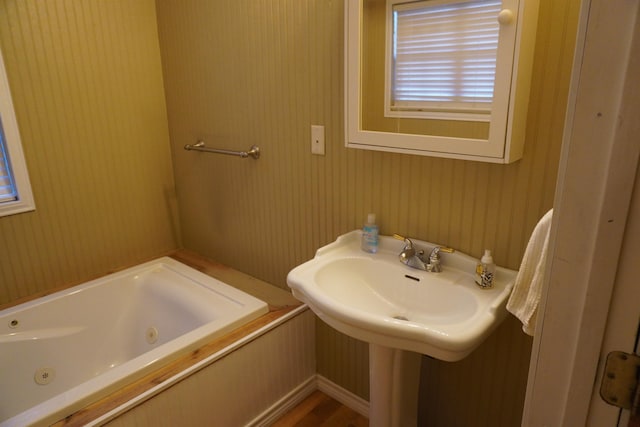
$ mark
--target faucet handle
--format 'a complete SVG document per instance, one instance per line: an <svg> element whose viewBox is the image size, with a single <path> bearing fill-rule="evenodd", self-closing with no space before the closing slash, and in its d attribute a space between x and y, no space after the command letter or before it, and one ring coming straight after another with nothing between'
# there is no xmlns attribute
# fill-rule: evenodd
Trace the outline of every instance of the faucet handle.
<svg viewBox="0 0 640 427"><path fill-rule="evenodd" d="M439 259L439 254L440 252L451 253L455 252L454 248L439 246L435 246L431 252L429 258L435 260Z"/></svg>
<svg viewBox="0 0 640 427"><path fill-rule="evenodd" d="M451 253L455 252L455 249L448 247L436 246L434 249L434 251L440 252Z"/></svg>
<svg viewBox="0 0 640 427"><path fill-rule="evenodd" d="M394 233L393 237L398 240L403 240L405 243L405 245L399 256L400 261L408 265L415 256L416 254L412 241L410 239L400 235Z"/></svg>
<svg viewBox="0 0 640 427"><path fill-rule="evenodd" d="M398 234L394 234L393 237L398 240L403 240L405 243L405 250L412 249L413 249L413 245L412 241L408 238L400 235Z"/></svg>
<svg viewBox="0 0 640 427"><path fill-rule="evenodd" d="M440 255L440 252L452 253L455 249L448 247L435 246L431 252L429 258L429 271L436 273L438 273L442 271Z"/></svg>

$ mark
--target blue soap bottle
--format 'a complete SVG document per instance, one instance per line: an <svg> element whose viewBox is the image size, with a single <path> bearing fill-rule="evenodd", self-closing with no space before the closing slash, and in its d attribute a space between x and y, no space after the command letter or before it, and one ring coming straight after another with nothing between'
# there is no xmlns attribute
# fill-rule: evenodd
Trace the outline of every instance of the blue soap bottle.
<svg viewBox="0 0 640 427"><path fill-rule="evenodd" d="M375 253L378 251L379 235L379 229L375 222L376 220L375 214L371 213L367 217L367 221L364 225L362 231L362 236L361 247L363 251L371 253Z"/></svg>

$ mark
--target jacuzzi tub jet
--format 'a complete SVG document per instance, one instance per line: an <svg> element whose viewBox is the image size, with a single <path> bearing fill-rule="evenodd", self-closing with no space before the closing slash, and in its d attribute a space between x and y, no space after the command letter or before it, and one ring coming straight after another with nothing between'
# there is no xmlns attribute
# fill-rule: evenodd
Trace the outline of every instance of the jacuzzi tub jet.
<svg viewBox="0 0 640 427"><path fill-rule="evenodd" d="M159 335L157 328L153 327L149 327L146 332L146 339L147 343L152 344L156 343L158 339Z"/></svg>
<svg viewBox="0 0 640 427"><path fill-rule="evenodd" d="M42 385L47 385L51 383L55 378L55 373L56 373L55 369L48 367L37 368L34 375L34 379L37 384Z"/></svg>

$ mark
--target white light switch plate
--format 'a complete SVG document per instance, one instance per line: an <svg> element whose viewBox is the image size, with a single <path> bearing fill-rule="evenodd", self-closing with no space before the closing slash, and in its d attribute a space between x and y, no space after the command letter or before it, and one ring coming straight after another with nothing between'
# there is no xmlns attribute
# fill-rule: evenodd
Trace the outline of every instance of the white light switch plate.
<svg viewBox="0 0 640 427"><path fill-rule="evenodd" d="M325 155L325 130L324 126L320 125L311 125L311 150L312 154L321 155Z"/></svg>

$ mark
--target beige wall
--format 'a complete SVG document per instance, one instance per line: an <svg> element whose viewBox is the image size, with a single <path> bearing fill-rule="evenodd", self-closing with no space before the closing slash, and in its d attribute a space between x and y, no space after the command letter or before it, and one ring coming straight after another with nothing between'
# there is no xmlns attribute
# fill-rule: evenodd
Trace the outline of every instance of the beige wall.
<svg viewBox="0 0 640 427"><path fill-rule="evenodd" d="M154 4L152 0L92 0L72 1L1 0L0 5L0 39L36 203L36 212L0 218L0 304L57 287L102 275L111 270L159 255L177 246L173 222L176 213L172 171Z"/></svg>
<svg viewBox="0 0 640 427"><path fill-rule="evenodd" d="M367 212L377 212L382 234L398 233L452 246L479 258L484 248L492 248L497 264L517 269L528 237L539 217L552 205L573 47L578 0L543 0L524 159L509 166L345 149L343 133L343 0L164 0L156 2L158 31L153 3L148 0L4 0L0 2L0 42L4 52L38 211L0 219L0 303L91 277L162 253L177 246L179 228L184 246L283 288L288 270L313 256L315 249L347 231L360 227ZM531 343L511 317L477 352L460 363L450 364L424 358L421 413L441 425L518 425ZM318 323L318 372L365 397L367 393L367 345L347 338ZM182 146L203 137L210 146L243 150L256 143L264 152L259 161L183 151ZM313 123L326 126L327 154L323 157L310 155L310 127ZM168 117L181 224L177 228L167 128ZM162 84L164 74L166 109ZM157 31L160 37L161 67Z"/></svg>
<svg viewBox="0 0 640 427"><path fill-rule="evenodd" d="M399 233L452 246L479 258L484 248L492 248L498 264L517 269L528 238L536 222L552 204L573 49L577 0L543 1L524 159L509 166L349 149L344 147L343 100L343 1L247 0L209 2L165 0L157 3L165 86L184 245L284 288L287 271L313 256L316 248L331 241L340 234L361 226L368 212L376 212L383 234ZM202 138L211 147L244 150L257 143L264 153L259 161L182 150L183 146ZM327 156L310 155L310 125L319 124L326 126Z"/></svg>
<svg viewBox="0 0 640 427"><path fill-rule="evenodd" d="M361 226L367 212L376 212L383 234L399 233L452 246L479 258L484 248L493 248L496 263L517 269L529 235L538 219L552 206L576 24L578 0L542 1L526 146L523 160L511 165L496 165L348 149L344 147L343 98L343 1L315 0L227 0L214 2L167 0L157 2L166 93L184 246L284 288L287 271L313 256L315 249L335 239L337 235ZM518 425L522 405L531 343L515 320L509 319L477 353L457 365L424 359L421 414L431 413L439 425ZM347 338L318 323L318 368L320 373L365 397L368 393L366 345ZM203 137L209 146L243 150L256 143L264 152L259 161L183 151L182 146ZM325 125L327 144L325 157L310 155L310 125ZM465 407L475 423L465 424L461 408Z"/></svg>

